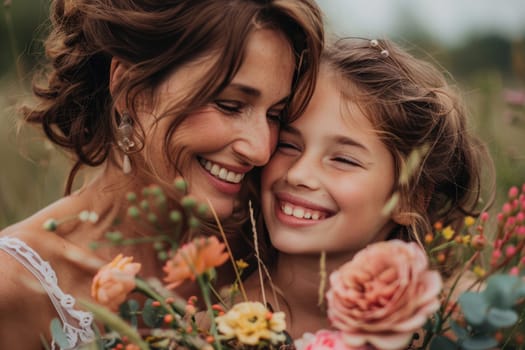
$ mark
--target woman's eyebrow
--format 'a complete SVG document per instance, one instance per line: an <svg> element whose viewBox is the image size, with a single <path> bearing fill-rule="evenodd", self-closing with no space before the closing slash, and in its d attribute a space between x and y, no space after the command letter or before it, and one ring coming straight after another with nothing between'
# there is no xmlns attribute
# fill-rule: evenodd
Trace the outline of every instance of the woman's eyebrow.
<svg viewBox="0 0 525 350"><path fill-rule="evenodd" d="M236 90L245 95L248 97L257 98L261 96L262 95L261 91L253 87L240 83L231 83L223 90L232 90L230 89ZM288 101L291 95L287 95L272 105L286 104Z"/></svg>

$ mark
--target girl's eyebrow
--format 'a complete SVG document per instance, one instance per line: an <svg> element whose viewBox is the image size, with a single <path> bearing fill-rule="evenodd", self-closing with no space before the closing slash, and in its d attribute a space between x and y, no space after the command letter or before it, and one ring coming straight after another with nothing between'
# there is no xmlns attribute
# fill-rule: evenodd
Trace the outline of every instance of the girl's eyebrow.
<svg viewBox="0 0 525 350"><path fill-rule="evenodd" d="M357 147L368 153L370 153L370 151L365 145L354 139L349 137L340 135L336 135L334 138L334 141L339 144L344 145L350 146Z"/></svg>
<svg viewBox="0 0 525 350"><path fill-rule="evenodd" d="M362 143L350 137L342 135L335 135L330 138L336 143L336 144L355 147L359 148L368 153L371 151ZM281 125L281 132L285 132L296 136L300 136L301 132L297 129L290 125Z"/></svg>

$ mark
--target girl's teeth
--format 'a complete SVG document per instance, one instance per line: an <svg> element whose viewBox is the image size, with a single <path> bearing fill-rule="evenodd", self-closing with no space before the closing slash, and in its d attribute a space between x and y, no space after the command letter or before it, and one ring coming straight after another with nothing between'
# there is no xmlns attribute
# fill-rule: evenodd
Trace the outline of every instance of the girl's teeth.
<svg viewBox="0 0 525 350"><path fill-rule="evenodd" d="M281 207L282 212L286 215L291 216L293 216L297 218L304 219L319 220L321 217L321 213L316 211L311 211L305 208L301 207L295 207L292 205L288 203L283 203Z"/></svg>
<svg viewBox="0 0 525 350"><path fill-rule="evenodd" d="M245 175L241 173L237 173L229 171L225 168L220 167L218 164L215 164L207 160L201 159L200 161L203 166L207 170L214 176L231 183L240 183L244 176Z"/></svg>
<svg viewBox="0 0 525 350"><path fill-rule="evenodd" d="M301 208L295 208L293 211L292 215L295 217L299 218L303 218L304 214L304 210Z"/></svg>

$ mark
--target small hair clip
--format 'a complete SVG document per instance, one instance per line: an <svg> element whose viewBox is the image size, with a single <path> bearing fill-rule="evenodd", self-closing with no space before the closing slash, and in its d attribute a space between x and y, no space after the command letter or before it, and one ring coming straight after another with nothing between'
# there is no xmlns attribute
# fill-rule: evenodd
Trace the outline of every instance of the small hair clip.
<svg viewBox="0 0 525 350"><path fill-rule="evenodd" d="M378 41L379 40L373 39L371 40L370 41L370 46L374 48L378 48L381 49L380 53L382 57L387 58L385 57L389 57L389 53L388 50L381 48Z"/></svg>

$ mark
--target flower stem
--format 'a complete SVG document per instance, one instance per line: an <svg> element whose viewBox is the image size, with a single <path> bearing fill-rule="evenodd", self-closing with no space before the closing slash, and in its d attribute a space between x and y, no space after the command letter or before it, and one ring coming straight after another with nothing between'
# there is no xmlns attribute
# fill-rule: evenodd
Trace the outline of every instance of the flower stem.
<svg viewBox="0 0 525 350"><path fill-rule="evenodd" d="M218 338L218 333L216 328L210 295L209 290L209 286L207 282L205 274L201 274L197 276L197 280L199 284L200 289L201 289L204 301L207 308L207 312L210 319L210 332L213 337L214 343L216 349L221 350L222 348Z"/></svg>

